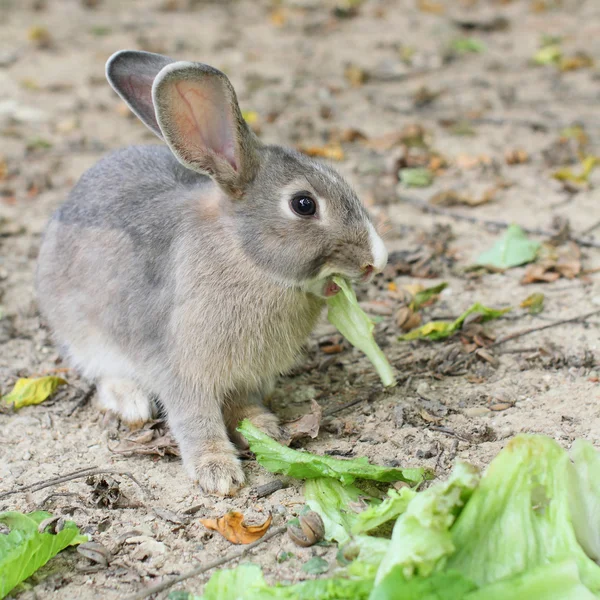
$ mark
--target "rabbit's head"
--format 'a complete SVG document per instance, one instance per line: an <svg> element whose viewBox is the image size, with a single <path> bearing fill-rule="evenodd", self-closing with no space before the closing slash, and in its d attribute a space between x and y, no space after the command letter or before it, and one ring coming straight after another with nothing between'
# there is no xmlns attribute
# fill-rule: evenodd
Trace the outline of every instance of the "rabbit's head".
<svg viewBox="0 0 600 600"><path fill-rule="evenodd" d="M258 267L283 284L297 286L320 296L333 295L338 289L329 278L337 273L353 280L367 280L387 263L387 252L367 212L347 182L333 169L291 149L262 144L248 127L239 108L235 92L226 76L218 70L200 63L176 62L165 56L139 51L121 51L112 56L107 63L107 77L111 85L143 122L157 135L166 142L177 159L188 169L210 176L216 182L219 205L227 204L225 219L230 219L245 253Z"/></svg>

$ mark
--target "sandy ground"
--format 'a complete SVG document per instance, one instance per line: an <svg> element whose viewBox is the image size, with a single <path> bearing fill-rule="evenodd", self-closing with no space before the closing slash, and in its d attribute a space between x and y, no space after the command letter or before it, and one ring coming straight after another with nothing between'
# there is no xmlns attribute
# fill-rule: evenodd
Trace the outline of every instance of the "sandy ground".
<svg viewBox="0 0 600 600"><path fill-rule="evenodd" d="M442 478L457 457L483 466L518 432L547 433L567 448L579 436L600 445L599 315L509 341L476 356L473 341L487 342L479 326L470 334L440 343L399 342L395 314L401 304L391 285L450 283L436 304L424 309L424 318L455 317L474 302L513 309L505 318L486 324L486 331L495 338L600 309L600 249L581 245L582 272L575 278L523 286L524 267L487 275L467 270L481 251L491 246L500 232L482 220L505 220L554 233L568 221L573 236L600 246L600 228L583 235L600 217L599 169L585 186L566 186L551 177L555 170L578 160L576 140L560 142L562 129L579 124L589 138L584 153L598 154L600 75L597 65L561 73L555 65L533 66L530 61L545 36L560 36L565 57L584 52L600 64L600 6L592 0L498 1L365 1L349 12L343 2L232 1L0 0L0 391L7 392L17 378L64 368L37 311L31 282L43 225L83 171L111 149L134 143L153 143L153 136L130 115L102 77L106 58L118 48L140 48L212 64L230 75L244 110L256 111L262 139L283 144L321 145L352 128L377 141L375 150L359 140L342 143L345 159L335 163L357 189L385 229L393 267L360 295L367 309L378 316L377 337L401 375L398 388L384 393L366 361L349 347L339 354L325 354L321 346L338 340L324 321L307 346L306 359L291 376L282 378L270 404L284 419L308 412L313 398L329 413L317 439L300 444L311 451L340 456L366 456L379 463L430 466ZM204 498L185 476L177 457L117 455L113 450L130 435L119 423L101 416L85 398L90 384L68 371L69 385L43 405L0 415L0 493L92 466L130 471L149 492L151 500L125 477L116 476L129 508L95 506L93 488L80 479L39 491L0 498L0 509L27 511L42 507L75 520L84 532L112 552L109 566L90 572L90 562L71 550L60 555L15 592L16 598L118 598L231 551L231 545L199 524L199 517L219 515L235 507L257 521L272 511L276 526L297 513L304 501L298 480L265 498L257 498L252 489L275 478L250 459L244 462L249 485L233 499ZM416 124L424 127L432 148L447 162L430 188L398 188L397 173L403 150L385 147L380 137ZM264 544L250 559L263 567L270 581L296 581L309 577L300 567L313 555L323 556L335 569L335 547L298 548L283 535ZM481 206L444 209L476 218L474 223L424 211L406 197L423 202L444 189L479 197L495 188L495 198ZM466 35L485 43L485 52L459 54L448 51L452 41ZM533 291L545 294L545 311L532 316L518 304ZM508 164L505 154L519 150L527 154L526 164ZM197 577L179 588L200 593L205 580ZM355 399L357 403L347 410L336 410Z"/></svg>

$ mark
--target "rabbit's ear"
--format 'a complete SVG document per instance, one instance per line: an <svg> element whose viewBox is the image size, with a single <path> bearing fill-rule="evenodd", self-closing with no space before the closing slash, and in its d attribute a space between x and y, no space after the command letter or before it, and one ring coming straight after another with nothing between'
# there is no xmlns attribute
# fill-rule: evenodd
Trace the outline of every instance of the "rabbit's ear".
<svg viewBox="0 0 600 600"><path fill-rule="evenodd" d="M152 95L158 123L164 138L179 161L190 169L210 176L231 196L238 197L242 195L246 186L255 176L259 162L257 149L259 142L249 129L241 113L233 87L226 76L221 72L205 64L186 62L176 62L164 67L154 81Z"/></svg>
<svg viewBox="0 0 600 600"><path fill-rule="evenodd" d="M166 66L174 62L171 58L161 55L142 51L122 50L112 55L106 65L106 76L111 86L143 123L159 137L163 137L158 124L152 100L152 85L159 72Z"/></svg>

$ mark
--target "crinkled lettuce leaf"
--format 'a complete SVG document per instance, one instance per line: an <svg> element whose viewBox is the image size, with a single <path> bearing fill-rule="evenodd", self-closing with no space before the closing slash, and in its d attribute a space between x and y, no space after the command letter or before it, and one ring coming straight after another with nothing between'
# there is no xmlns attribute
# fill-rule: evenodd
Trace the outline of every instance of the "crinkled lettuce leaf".
<svg viewBox="0 0 600 600"><path fill-rule="evenodd" d="M464 596L464 600L597 600L598 596L594 594L581 582L577 565L575 561L565 561L558 563L546 564L511 578L487 585Z"/></svg>
<svg viewBox="0 0 600 600"><path fill-rule="evenodd" d="M364 312L358 302L354 291L346 279L337 276L332 279L339 286L341 291L327 300L328 310L328 319L352 345L364 352L376 369L385 387L396 385L396 375L388 360L375 341L373 334L374 325L371 319Z"/></svg>
<svg viewBox="0 0 600 600"><path fill-rule="evenodd" d="M350 600L367 600L373 585L373 579L348 579L340 578L324 579L307 581L292 585L282 585L268 586L261 571L260 567L250 564L244 564L232 569L217 571L210 579L206 585L202 596L191 596L188 600L269 600L273 599L288 600Z"/></svg>
<svg viewBox="0 0 600 600"><path fill-rule="evenodd" d="M462 600L468 592L473 590L477 587L461 574L455 571L438 572L426 577L417 576L410 578L405 577L403 566L395 566L386 576L372 591L369 600ZM507 595L503 600L515 600L512 595Z"/></svg>
<svg viewBox="0 0 600 600"><path fill-rule="evenodd" d="M406 487L400 490L388 489L387 496L381 503L373 504L357 515L352 526L352 533L356 534L365 533L379 528L386 523L396 520L401 514L405 512L410 502L417 494L416 490Z"/></svg>
<svg viewBox="0 0 600 600"><path fill-rule="evenodd" d="M38 528L39 524L53 515L44 511L39 511L26 514L15 512L8 512L0 513L0 522L6 525L9 529L9 533L0 535L0 598L4 598L14 587L29 577L58 553L70 545L74 545L87 541L87 537L79 534L79 530L74 522L68 520L61 531L55 534L49 533L39 533Z"/></svg>
<svg viewBox="0 0 600 600"><path fill-rule="evenodd" d="M591 443L582 439L578 439L573 443L570 453L574 466L574 476L569 497L573 519L573 524L578 542L590 558L598 562L600 558L600 453L593 447Z"/></svg>
<svg viewBox="0 0 600 600"><path fill-rule="evenodd" d="M573 523L570 501L570 496L575 474L568 455L554 440L545 436L520 434L511 440L490 464L476 489L452 528L452 541L455 551L448 561L447 567L457 570L480 586L526 573L549 563L571 560L576 563L582 583L595 594L600 590L600 567L588 557L578 542ZM597 514L591 522L592 528L598 521Z"/></svg>
<svg viewBox="0 0 600 600"><path fill-rule="evenodd" d="M304 486L305 499L308 506L322 517L325 527L325 539L335 541L342 545L350 539L353 526L359 516L356 508L366 501L381 502L371 497L365 498L365 493L354 485L344 485L335 479L327 478L307 479Z"/></svg>
<svg viewBox="0 0 600 600"><path fill-rule="evenodd" d="M410 502L405 512L400 515L394 527L390 547L379 567L377 577L378 584L397 566L402 568L403 575L407 578L414 576L426 577L443 566L445 561L456 549L450 529L459 513L477 486L480 478L478 469L465 463L457 463L447 481L436 483L426 490L418 493Z"/></svg>
<svg viewBox="0 0 600 600"><path fill-rule="evenodd" d="M296 450L286 447L269 437L247 420L243 420L238 430L246 439L257 460L264 468L273 473L278 473L300 479L313 479L321 477L330 477L339 481L344 484L351 484L357 479L363 479L384 482L404 481L411 483L419 483L424 480L432 477L431 472L423 468L407 469L400 469L370 464L366 458L343 460Z"/></svg>

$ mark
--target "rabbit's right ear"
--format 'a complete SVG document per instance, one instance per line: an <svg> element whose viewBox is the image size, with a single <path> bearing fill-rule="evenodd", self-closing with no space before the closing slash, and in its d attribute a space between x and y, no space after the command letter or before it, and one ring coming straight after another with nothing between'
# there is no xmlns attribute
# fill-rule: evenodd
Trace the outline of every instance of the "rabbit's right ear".
<svg viewBox="0 0 600 600"><path fill-rule="evenodd" d="M152 98L152 86L157 75L165 67L175 61L165 56L144 51L122 50L112 55L106 63L106 76L111 86L143 123L159 137L163 139L162 133L158 124Z"/></svg>

